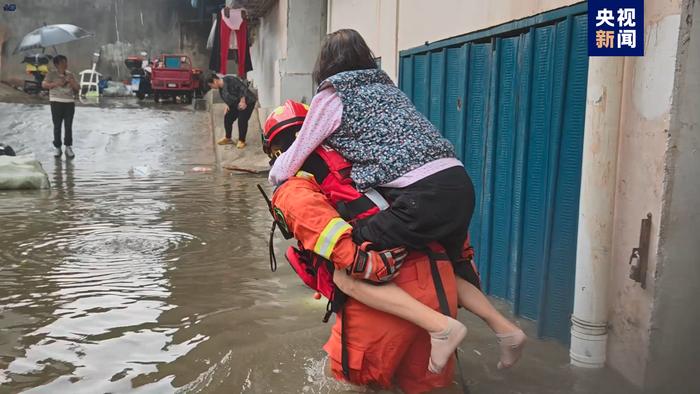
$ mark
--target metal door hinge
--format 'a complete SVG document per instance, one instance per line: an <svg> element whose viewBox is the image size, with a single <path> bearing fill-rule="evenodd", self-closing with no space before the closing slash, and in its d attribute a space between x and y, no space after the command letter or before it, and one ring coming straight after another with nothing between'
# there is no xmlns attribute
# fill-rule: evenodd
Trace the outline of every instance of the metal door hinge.
<svg viewBox="0 0 700 394"><path fill-rule="evenodd" d="M642 289L646 289L646 281L648 262L652 214L648 213L646 218L641 221L639 245L638 247L632 249L632 253L629 260L630 270L629 278L641 284Z"/></svg>

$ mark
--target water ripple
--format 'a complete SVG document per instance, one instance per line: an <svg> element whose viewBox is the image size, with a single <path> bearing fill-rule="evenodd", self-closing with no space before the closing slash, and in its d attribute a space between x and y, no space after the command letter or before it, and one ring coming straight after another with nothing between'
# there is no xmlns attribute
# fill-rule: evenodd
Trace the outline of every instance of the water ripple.
<svg viewBox="0 0 700 394"><path fill-rule="evenodd" d="M242 387L246 378L237 363L255 364L263 346L280 349L288 333L316 326L325 305L308 302L310 295L284 266L274 275L269 273L267 258L269 214L254 184L266 181L262 177L190 172L191 165L214 165L207 116L186 111L167 111L148 109L105 109L78 107L74 129L76 157L73 161L57 160L50 156L50 119L47 107L0 104L0 139L22 153L34 153L47 170L53 188L48 191L1 191L0 200L3 224L0 245L0 392L60 393L137 392L156 393L218 388ZM150 169L143 173L132 171L136 166ZM265 363L281 356L273 351ZM321 345L303 346L317 352Z"/></svg>

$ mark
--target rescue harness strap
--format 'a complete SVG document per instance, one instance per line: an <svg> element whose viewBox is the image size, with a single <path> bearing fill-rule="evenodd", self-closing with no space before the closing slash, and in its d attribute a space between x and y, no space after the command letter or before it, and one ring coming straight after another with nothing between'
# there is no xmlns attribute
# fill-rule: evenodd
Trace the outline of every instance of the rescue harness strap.
<svg viewBox="0 0 700 394"><path fill-rule="evenodd" d="M443 284L437 264L437 259L444 259L445 255L434 252L430 250L426 250L428 257L429 255L431 272L440 308L442 313L447 316L450 316L450 311ZM464 378L460 359L457 351L455 351L455 355L459 372L460 383L464 394L469 394L470 392Z"/></svg>
<svg viewBox="0 0 700 394"><path fill-rule="evenodd" d="M274 248L273 242L275 230L278 224L275 218L271 201L266 194L260 184L256 184L258 189L267 203L269 211L273 218L273 222L271 228L268 242L270 262L270 267L272 272L275 272L277 268L277 263Z"/></svg>
<svg viewBox="0 0 700 394"><path fill-rule="evenodd" d="M268 243L269 251L270 264L270 268L272 272L275 272L277 268L277 263L274 249L274 245L273 243L275 230L277 226L277 222L273 220L272 226L270 232Z"/></svg>
<svg viewBox="0 0 700 394"><path fill-rule="evenodd" d="M354 200L346 202L337 202L336 208L342 218L348 221L355 219L359 215L377 206L381 210L385 210L389 208L389 204L384 198L381 193L374 189L370 189L362 193L361 197ZM314 152L308 158L301 168L302 171L312 174L318 184L322 185L325 180L331 173L327 163L323 160L319 154ZM340 174L346 178L349 178L349 174Z"/></svg>
<svg viewBox="0 0 700 394"><path fill-rule="evenodd" d="M370 199L365 196L359 198L351 201L345 202L340 202L336 204L338 213L346 220L356 217L358 213L364 212L374 207L375 205Z"/></svg>
<svg viewBox="0 0 700 394"><path fill-rule="evenodd" d="M344 311L344 304L341 308L342 315L341 318L341 363L343 374L348 381L350 381L350 376L349 359L347 347L346 328L346 321L347 317L342 311Z"/></svg>
<svg viewBox="0 0 700 394"><path fill-rule="evenodd" d="M327 323L332 313L336 313L336 315L341 315L341 363L343 374L348 381L350 381L349 357L347 347L347 341L345 328L347 316L344 315L343 311L348 298L346 294L336 287L335 286L333 293L332 300L329 300L327 307L327 311L323 319L323 323Z"/></svg>

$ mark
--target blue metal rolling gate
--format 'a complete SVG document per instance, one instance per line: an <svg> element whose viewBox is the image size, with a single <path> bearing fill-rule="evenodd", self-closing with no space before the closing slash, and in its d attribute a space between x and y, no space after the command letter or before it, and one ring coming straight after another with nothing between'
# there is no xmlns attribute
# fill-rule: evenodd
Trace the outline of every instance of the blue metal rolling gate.
<svg viewBox="0 0 700 394"><path fill-rule="evenodd" d="M453 143L475 184L477 194L475 214L470 228L485 291L512 303L515 314L538 321L538 335L568 342L570 317L572 311L585 106L588 64L586 4L582 3L476 33L401 52L399 84L415 104Z"/></svg>

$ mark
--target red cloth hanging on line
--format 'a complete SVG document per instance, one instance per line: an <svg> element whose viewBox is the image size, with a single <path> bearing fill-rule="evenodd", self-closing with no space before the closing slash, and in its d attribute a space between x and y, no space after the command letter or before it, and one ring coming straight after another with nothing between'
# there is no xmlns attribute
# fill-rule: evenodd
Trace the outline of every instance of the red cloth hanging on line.
<svg viewBox="0 0 700 394"><path fill-rule="evenodd" d="M243 18L238 29L234 30L237 47L238 61L238 75L245 80L247 71L251 70L250 63L248 45L248 26L247 21ZM223 23L226 19L222 9L220 28L220 44L218 49L220 52L220 59L219 72L223 74L227 74L228 51L230 47L231 34L232 30L228 23Z"/></svg>
<svg viewBox="0 0 700 394"><path fill-rule="evenodd" d="M238 57L238 74L241 78L246 79L246 64L248 61L247 56L248 52L247 50L248 46L247 33L247 21L243 20L238 30L236 30L236 34Z"/></svg>
<svg viewBox="0 0 700 394"><path fill-rule="evenodd" d="M228 51L230 43L231 31L230 27L226 23L220 22L220 44L218 49L220 52L220 61L219 72L222 74L227 74Z"/></svg>

